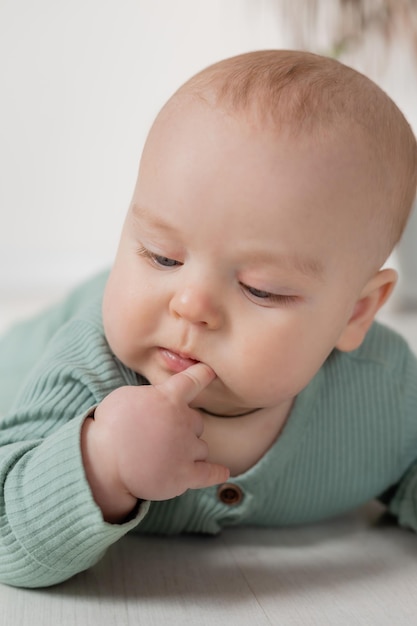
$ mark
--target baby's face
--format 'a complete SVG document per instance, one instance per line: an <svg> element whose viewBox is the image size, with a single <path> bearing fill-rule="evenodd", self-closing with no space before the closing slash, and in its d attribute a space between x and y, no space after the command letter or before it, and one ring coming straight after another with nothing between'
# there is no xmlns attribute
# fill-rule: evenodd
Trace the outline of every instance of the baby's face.
<svg viewBox="0 0 417 626"><path fill-rule="evenodd" d="M365 281L351 243L358 238L354 217L365 186L364 166L342 146L315 149L313 141L282 137L266 130L262 131L241 120L199 103L180 103L164 112L151 132L144 151L133 201L127 216L117 256L106 289L103 308L105 332L112 349L121 361L156 385L198 360L212 367L218 377L200 394L194 405L219 414L231 415L258 407L285 406L310 381L338 342Z"/></svg>

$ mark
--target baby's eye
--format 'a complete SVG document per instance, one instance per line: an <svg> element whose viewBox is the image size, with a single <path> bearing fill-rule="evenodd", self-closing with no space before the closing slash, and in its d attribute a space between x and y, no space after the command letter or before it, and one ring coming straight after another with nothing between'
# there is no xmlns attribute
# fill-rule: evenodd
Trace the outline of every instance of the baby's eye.
<svg viewBox="0 0 417 626"><path fill-rule="evenodd" d="M247 291L257 298L265 299L270 298L274 296L272 293L254 288L249 286L246 286Z"/></svg>
<svg viewBox="0 0 417 626"><path fill-rule="evenodd" d="M179 263L179 262L173 259L166 257L158 255L152 255L152 259L153 259L155 263L164 267L173 267L180 264Z"/></svg>
<svg viewBox="0 0 417 626"><path fill-rule="evenodd" d="M246 292L248 293L252 300L257 301L261 304L267 305L268 304L290 304L296 302L296 296L284 295L280 294L276 294L266 291L257 289L241 283L241 285Z"/></svg>
<svg viewBox="0 0 417 626"><path fill-rule="evenodd" d="M141 248L138 252L139 255L146 258L151 260L156 266L167 268L170 268L182 265L182 263L171 258L156 254L145 248Z"/></svg>

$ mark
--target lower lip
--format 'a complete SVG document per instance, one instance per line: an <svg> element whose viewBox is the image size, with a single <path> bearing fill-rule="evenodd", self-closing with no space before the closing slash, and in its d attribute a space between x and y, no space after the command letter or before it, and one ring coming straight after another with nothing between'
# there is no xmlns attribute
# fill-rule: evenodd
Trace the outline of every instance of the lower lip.
<svg viewBox="0 0 417 626"><path fill-rule="evenodd" d="M160 347L159 352L164 362L166 367L171 371L176 373L181 372L187 369L193 365L199 362L199 361L182 356L176 353L166 349Z"/></svg>

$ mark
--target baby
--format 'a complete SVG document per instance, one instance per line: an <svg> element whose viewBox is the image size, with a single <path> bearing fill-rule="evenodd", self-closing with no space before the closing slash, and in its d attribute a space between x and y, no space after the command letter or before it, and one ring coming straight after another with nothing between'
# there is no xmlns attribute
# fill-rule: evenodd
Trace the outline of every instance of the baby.
<svg viewBox="0 0 417 626"><path fill-rule="evenodd" d="M222 527L240 524L278 526L311 522L347 511L375 497L385 502L400 524L417 530L417 360L400 337L373 321L397 281L395 270L381 268L404 229L416 191L417 145L410 128L395 104L371 80L333 60L303 52L270 50L245 54L215 64L188 80L163 107L149 133L116 258L109 275L99 276L76 291L66 302L9 332L0 343L0 394L4 413L0 426L0 580L13 585L40 586L55 584L94 564L109 546L131 530L142 533L219 532Z"/></svg>

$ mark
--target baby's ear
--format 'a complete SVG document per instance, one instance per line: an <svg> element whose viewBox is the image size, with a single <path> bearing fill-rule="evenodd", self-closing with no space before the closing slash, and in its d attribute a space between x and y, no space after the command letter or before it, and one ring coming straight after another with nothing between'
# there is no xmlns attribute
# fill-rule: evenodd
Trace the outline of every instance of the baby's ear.
<svg viewBox="0 0 417 626"><path fill-rule="evenodd" d="M397 281L397 273L391 269L384 269L377 272L368 282L362 292L360 297L356 303L352 314L336 345L338 349L345 352L349 352L354 350L360 346L375 317L376 314L389 297Z"/></svg>

